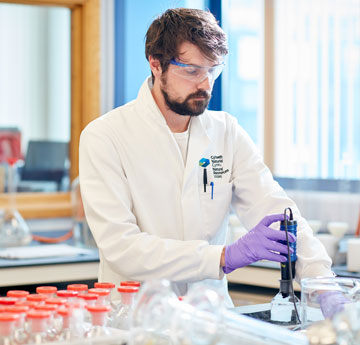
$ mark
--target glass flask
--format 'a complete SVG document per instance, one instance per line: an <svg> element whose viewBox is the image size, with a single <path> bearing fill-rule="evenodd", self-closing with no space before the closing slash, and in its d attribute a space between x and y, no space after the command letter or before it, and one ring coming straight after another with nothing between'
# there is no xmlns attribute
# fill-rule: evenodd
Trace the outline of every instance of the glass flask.
<svg viewBox="0 0 360 345"><path fill-rule="evenodd" d="M136 281L121 281L120 284L120 286L132 286L140 288L141 284L140 282Z"/></svg>
<svg viewBox="0 0 360 345"><path fill-rule="evenodd" d="M83 309L84 313L84 322L90 324L91 322L91 315L89 311L87 310L87 306L97 305L96 304L96 302L98 298L98 296L94 294L88 293L79 293L78 295L79 303Z"/></svg>
<svg viewBox="0 0 360 345"><path fill-rule="evenodd" d="M121 286L117 288L121 298L121 302L118 306L113 320L112 325L115 328L126 330L130 330L130 318L134 304L135 296L139 290L137 287L127 286Z"/></svg>
<svg viewBox="0 0 360 345"><path fill-rule="evenodd" d="M27 296L29 295L29 292L24 290L10 290L8 291L7 292L7 297L10 297L15 298L19 301L25 301Z"/></svg>
<svg viewBox="0 0 360 345"><path fill-rule="evenodd" d="M0 234L1 234L3 227L5 219L5 211L4 209L0 209Z"/></svg>
<svg viewBox="0 0 360 345"><path fill-rule="evenodd" d="M77 297L78 293L78 291L68 290L58 290L56 293L59 298L63 298L66 299L67 303L71 305L71 304L75 304L79 303L79 301Z"/></svg>
<svg viewBox="0 0 360 345"><path fill-rule="evenodd" d="M48 342L48 330L49 320L51 315L49 312L45 311L32 310L27 313L27 317L29 332L29 339L28 343L42 344Z"/></svg>
<svg viewBox="0 0 360 345"><path fill-rule="evenodd" d="M107 289L110 291L110 296L112 292L115 287L115 284L110 282L95 282L94 284L94 288Z"/></svg>
<svg viewBox="0 0 360 345"><path fill-rule="evenodd" d="M94 288L105 289L109 290L110 292L109 297L111 310L109 314L108 315L108 325L112 325L118 306L118 301L113 299L112 300L113 293L114 295L115 284L110 282L95 282L94 284Z"/></svg>
<svg viewBox="0 0 360 345"><path fill-rule="evenodd" d="M343 311L335 315L332 321L333 327L337 335L338 344L345 345L356 345L360 344L360 302L353 302L345 305Z"/></svg>
<svg viewBox="0 0 360 345"><path fill-rule="evenodd" d="M16 320L20 317L16 314L5 312L1 313L0 314L0 345L16 345L16 342L14 338L14 332Z"/></svg>
<svg viewBox="0 0 360 345"><path fill-rule="evenodd" d="M16 159L8 159L8 180L9 208L10 209L6 210L4 220L2 225L0 228L0 247L22 246L29 244L32 240L32 236L29 228L27 224L21 215L18 211L16 207L16 203L15 194L17 188L16 185L17 184L16 179L17 174Z"/></svg>
<svg viewBox="0 0 360 345"><path fill-rule="evenodd" d="M97 304L96 302L98 298L98 295L90 293L79 293L78 295L79 303L82 307L86 308L87 305L93 305Z"/></svg>
<svg viewBox="0 0 360 345"><path fill-rule="evenodd" d="M30 294L26 296L26 300L30 302L33 302L37 304L45 304L46 299L48 299L47 295L40 294L34 293L35 294Z"/></svg>
<svg viewBox="0 0 360 345"><path fill-rule="evenodd" d="M131 345L136 345L152 343L161 344L182 344L197 345L218 344L225 345L240 344L263 345L308 345L308 341L305 335L297 332L293 332L285 328L241 315L229 310L223 306L223 298L214 290L205 286L202 288L198 285L189 291L181 302L171 289L169 282L164 281L156 282L145 282L135 304L131 322L132 326L129 337Z"/></svg>
<svg viewBox="0 0 360 345"><path fill-rule="evenodd" d="M20 345L27 344L28 340L28 335L26 331L26 327L25 323L26 313L31 309L27 306L21 306L13 305L11 306L6 307L5 311L14 314L18 315L19 318L17 319L15 323L14 338L17 344Z"/></svg>
<svg viewBox="0 0 360 345"><path fill-rule="evenodd" d="M45 304L50 305L56 305L58 308L65 305L67 302L68 301L64 298L52 297L45 300Z"/></svg>
<svg viewBox="0 0 360 345"><path fill-rule="evenodd" d="M223 300L216 292L204 285L195 289L190 289L187 295L180 300L179 301L174 320L171 326L172 328L172 334L176 343L186 343L191 341L191 344L216 344L219 339L219 335L222 333L223 313L224 309Z"/></svg>
<svg viewBox="0 0 360 345"><path fill-rule="evenodd" d="M175 309L173 307L175 301L178 301L177 296L171 288L170 282L166 280L149 280L143 284L135 303L131 316L130 325L130 345L153 344L163 345L171 343L170 330L170 321L174 314Z"/></svg>
<svg viewBox="0 0 360 345"><path fill-rule="evenodd" d="M48 319L47 330L47 337L49 341L54 341L58 335L60 331L61 325L61 318L57 315L58 305L54 304L39 304L33 308L35 309L33 310L48 312L50 315Z"/></svg>
<svg viewBox="0 0 360 345"><path fill-rule="evenodd" d="M88 290L88 285L86 284L71 284L67 285L67 290L76 291L79 293L82 292L87 292Z"/></svg>
<svg viewBox="0 0 360 345"><path fill-rule="evenodd" d="M72 309L72 314L71 318L72 322L73 333L75 333L77 337L82 338L84 338L86 332L89 330L91 325L86 322L85 321L85 310L83 305L79 303L73 304L66 303L66 307Z"/></svg>
<svg viewBox="0 0 360 345"><path fill-rule="evenodd" d="M13 305L18 301L17 298L11 297L0 297L0 306L8 306Z"/></svg>
<svg viewBox="0 0 360 345"><path fill-rule="evenodd" d="M360 344L360 307L359 302L352 302L344 305L344 310L334 315L333 319L326 319L322 321L318 321L311 324L306 330L306 334L309 340L310 345L356 345Z"/></svg>
<svg viewBox="0 0 360 345"><path fill-rule="evenodd" d="M85 333L85 337L88 338L92 338L104 336L109 335L111 335L111 331L107 328L106 324L107 320L107 315L110 311L110 306L104 305L96 305L92 306L88 306L87 308L90 313L91 313L92 325L89 330Z"/></svg>
<svg viewBox="0 0 360 345"><path fill-rule="evenodd" d="M109 305L110 307L110 291L109 289L99 288L92 288L88 290L89 293L94 294L98 296L96 303L98 305Z"/></svg>
<svg viewBox="0 0 360 345"><path fill-rule="evenodd" d="M82 326L77 324L76 316L75 318L74 315L74 309L72 308L66 308L62 307L58 309L58 314L61 316L62 320L61 325L61 330L58 336L58 340L66 342L76 339L82 339L83 337L83 333L79 333L79 329L83 329L83 327Z"/></svg>
<svg viewBox="0 0 360 345"><path fill-rule="evenodd" d="M46 295L50 298L56 297L57 287L53 286L38 286L36 289L36 293Z"/></svg>
<svg viewBox="0 0 360 345"><path fill-rule="evenodd" d="M294 293L294 297L290 294L284 297L284 295L280 292L272 299L270 309L270 318L271 322L284 326L288 326L300 324L300 301ZM295 301L295 306L293 305Z"/></svg>
<svg viewBox="0 0 360 345"><path fill-rule="evenodd" d="M323 278L306 278L301 280L301 311L300 315L302 323L302 328L306 328L310 323L323 320L326 318L332 318L338 313L344 310L345 305L360 300L360 280L351 278L337 277L325 277Z"/></svg>
<svg viewBox="0 0 360 345"><path fill-rule="evenodd" d="M287 329L273 324L257 320L237 313L224 307L224 299L211 287L203 285L202 289L198 286L189 290L188 294L184 296L183 300L178 302L175 315L172 322L172 328L171 333L173 337L173 342L177 344L192 344L196 345L215 344L227 345L236 344L267 345L284 345L297 344L308 345L308 341L305 335Z"/></svg>

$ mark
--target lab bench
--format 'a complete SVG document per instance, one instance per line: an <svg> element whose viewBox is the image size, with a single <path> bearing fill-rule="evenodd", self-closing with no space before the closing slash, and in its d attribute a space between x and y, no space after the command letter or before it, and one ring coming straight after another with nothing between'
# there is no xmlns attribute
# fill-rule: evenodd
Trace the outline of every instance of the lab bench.
<svg viewBox="0 0 360 345"><path fill-rule="evenodd" d="M280 272L278 263L263 261L265 262L258 262L242 268L238 269L227 275L228 282L232 284L240 284L249 286L253 286L267 288L279 289ZM336 275L340 277L344 277L355 278L360 279L360 272L351 272L347 271L346 265L341 265L337 266L333 266L332 269ZM294 291L300 291L300 285L294 281Z"/></svg>
<svg viewBox="0 0 360 345"><path fill-rule="evenodd" d="M8 259L0 258L0 290L4 290L5 287L9 287L46 284L62 283L67 282L90 281L97 281L99 262L99 256L97 248L92 248L88 247L86 251L78 255L68 256L58 256L20 259ZM35 234L48 237L59 237L68 231L60 230L48 232L41 231L40 233L35 232ZM62 243L70 245L74 245L74 241L70 239ZM38 246L40 242L34 241L29 246Z"/></svg>
<svg viewBox="0 0 360 345"><path fill-rule="evenodd" d="M58 257L14 260L0 259L0 266L1 272L0 287L37 284L41 284L61 282L68 282L86 280L97 280L99 261L98 251L94 249L88 254L84 254L71 257Z"/></svg>
<svg viewBox="0 0 360 345"><path fill-rule="evenodd" d="M45 284L49 283L97 280L99 261L99 256L97 248L92 248L88 253L75 256L69 256L12 260L6 259L0 259L0 287L13 286L19 286L35 284ZM268 288L278 289L280 276L279 264L277 263L263 261L235 270L227 276L229 283ZM334 266L333 269L338 276L347 277L360 278L360 272L348 272L345 266ZM295 291L300 291L300 287L295 281L294 286ZM71 240L65 243L72 244Z"/></svg>

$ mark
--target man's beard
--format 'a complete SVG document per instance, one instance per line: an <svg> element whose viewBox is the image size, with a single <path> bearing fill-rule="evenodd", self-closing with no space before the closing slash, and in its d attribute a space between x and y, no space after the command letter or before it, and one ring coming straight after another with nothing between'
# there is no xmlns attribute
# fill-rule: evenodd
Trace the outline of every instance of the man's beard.
<svg viewBox="0 0 360 345"><path fill-rule="evenodd" d="M187 96L184 101L181 102L171 99L169 95L166 90L166 82L165 78L162 78L163 87L161 87L161 91L164 97L166 104L169 108L171 110L176 113L180 115L191 116L197 116L202 114L206 110L209 103L211 97L210 93L204 90L200 90ZM204 97L204 100L200 100L190 101L195 98L199 98L200 97Z"/></svg>

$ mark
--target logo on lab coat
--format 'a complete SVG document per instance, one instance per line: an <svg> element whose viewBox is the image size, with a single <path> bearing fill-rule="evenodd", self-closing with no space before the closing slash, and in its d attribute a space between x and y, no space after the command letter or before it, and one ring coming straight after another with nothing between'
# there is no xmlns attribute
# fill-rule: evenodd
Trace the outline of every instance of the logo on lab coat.
<svg viewBox="0 0 360 345"><path fill-rule="evenodd" d="M199 161L199 165L202 167L206 168L210 163L209 159L205 158L203 158Z"/></svg>
<svg viewBox="0 0 360 345"><path fill-rule="evenodd" d="M229 169L225 169L224 171L223 162L223 155L214 155L210 157L211 161L211 164L213 172L213 176L218 179L223 177L223 175L229 172Z"/></svg>

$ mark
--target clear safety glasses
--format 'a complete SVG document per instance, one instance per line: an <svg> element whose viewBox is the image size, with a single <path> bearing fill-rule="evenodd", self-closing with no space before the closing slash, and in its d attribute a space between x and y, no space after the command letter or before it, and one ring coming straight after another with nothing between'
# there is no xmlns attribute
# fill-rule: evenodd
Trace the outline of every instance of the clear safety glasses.
<svg viewBox="0 0 360 345"><path fill-rule="evenodd" d="M177 67L172 69L173 73L185 79L195 82L200 83L209 77L210 82L215 81L224 69L225 64L223 63L209 67L207 66L201 66L186 64L177 61L173 59L169 63Z"/></svg>

